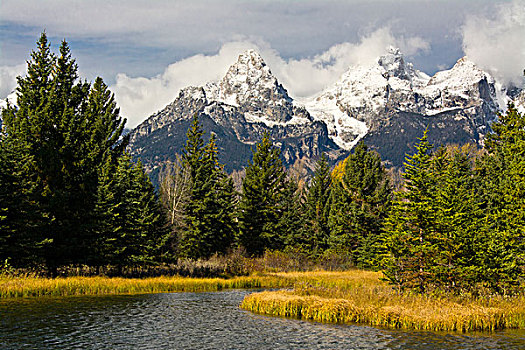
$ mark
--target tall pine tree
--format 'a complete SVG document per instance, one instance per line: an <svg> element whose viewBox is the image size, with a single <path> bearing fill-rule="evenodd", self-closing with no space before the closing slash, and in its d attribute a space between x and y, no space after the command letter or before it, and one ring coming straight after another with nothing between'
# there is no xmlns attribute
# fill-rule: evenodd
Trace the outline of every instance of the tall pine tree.
<svg viewBox="0 0 525 350"><path fill-rule="evenodd" d="M249 162L242 185L243 193L238 208L239 234L239 242L246 250L249 255L261 255L265 249L281 249L285 241L285 233L279 223L283 213L283 199L287 192L287 184L286 173L280 159L280 150L272 145L268 135L265 135L261 141L256 145L256 149L253 155L253 160Z"/></svg>
<svg viewBox="0 0 525 350"><path fill-rule="evenodd" d="M416 151L412 156L408 156L405 165L405 189L398 193L385 224L384 242L386 250L386 256L382 262L383 272L390 281L403 287L413 288L423 292L431 278L429 271L429 265L434 263L438 249L434 244L433 236L436 231L435 222L436 211L435 198L436 179L432 170L432 146L428 141L426 130L424 134L415 147Z"/></svg>
<svg viewBox="0 0 525 350"><path fill-rule="evenodd" d="M155 193L153 186L144 171L141 162L134 164L127 153L119 157L116 165L108 160L101 172L97 206L100 223L97 230L96 257L96 265L103 265L108 264L117 266L121 269L127 266L147 265L153 262L159 254L166 235L165 217Z"/></svg>
<svg viewBox="0 0 525 350"><path fill-rule="evenodd" d="M472 288L479 280L479 265L476 261L476 247L482 240L480 235L483 219L480 200L473 167L473 157L468 145L462 148L454 147L441 147L432 153L425 134L416 147L416 153L406 159L405 186L398 194L384 228L383 242L387 258L383 262L384 272L389 279L403 288L414 289L421 292L436 288L450 292L456 292Z"/></svg>
<svg viewBox="0 0 525 350"><path fill-rule="evenodd" d="M498 292L505 293L509 287L516 286L525 274L525 163L525 117L518 111L514 105L510 104L506 114L499 115L498 121L492 125L493 133L489 134L485 144L488 152L479 166L479 179L483 185L480 195L485 199L487 216L484 227L480 231L484 238L479 240L480 244L476 249L478 262L480 266L480 275L485 283Z"/></svg>
<svg viewBox="0 0 525 350"><path fill-rule="evenodd" d="M2 176L0 180L12 189L3 203L1 213L2 227L11 227L0 234L11 239L15 237L10 233L16 225L16 240L18 245L34 249L19 249L19 253L8 253L13 255L24 254L25 260L46 264L51 274L56 275L57 267L73 264L99 264L103 259L98 255L102 250L95 245L101 240L100 231L118 230L118 227L101 228L99 194L112 187L100 188L101 184L111 183L118 168L120 156L127 144L127 138L120 138L125 122L119 115L113 96L101 79L97 78L93 86L78 79L77 66L65 41L61 43L58 56L52 53L45 32L37 43L37 49L31 53L26 76L18 78L16 107L9 105L3 112L5 132L1 141L5 146L0 151L0 157L12 159L3 164L0 173L12 175ZM143 183L142 192L149 193L150 189ZM31 215L14 215L15 211L21 213L31 212ZM140 183L142 179L137 175L133 181Z"/></svg>
<svg viewBox="0 0 525 350"><path fill-rule="evenodd" d="M373 260L375 254L374 247L377 238L391 202L392 190L385 170L377 153L370 150L364 143L360 142L355 148L353 153L345 161L343 173L339 180L335 180L331 191L330 208L328 223L330 230L329 245L334 249L348 249L351 253L354 264L364 267L370 267L374 265Z"/></svg>
<svg viewBox="0 0 525 350"><path fill-rule="evenodd" d="M179 252L180 256L194 259L210 257L213 253L223 253L233 244L235 228L233 218L235 199L232 181L226 177L218 160L217 148L214 134L205 146L203 137L204 132L199 122L197 113L193 118L192 123L187 133L188 138L183 154L183 165L189 175L189 195L184 210L184 229L180 231L179 244Z"/></svg>
<svg viewBox="0 0 525 350"><path fill-rule="evenodd" d="M304 226L303 230L304 244L309 252L319 253L327 248L328 240L330 231L328 225L329 207L329 203L332 181L328 161L324 152L316 165L313 178L307 190L305 205L305 211Z"/></svg>

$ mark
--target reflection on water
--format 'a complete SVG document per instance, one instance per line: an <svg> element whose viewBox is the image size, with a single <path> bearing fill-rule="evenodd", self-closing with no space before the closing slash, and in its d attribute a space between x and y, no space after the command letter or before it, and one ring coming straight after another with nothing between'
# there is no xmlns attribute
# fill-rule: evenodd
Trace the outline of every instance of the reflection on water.
<svg viewBox="0 0 525 350"><path fill-rule="evenodd" d="M239 309L238 305L249 291L237 290L211 293L186 293L110 296L17 299L0 300L0 349L250 349L498 349L525 349L525 331L509 331L492 334L445 334L426 332L411 332L386 330L354 325L331 325L255 315Z"/></svg>

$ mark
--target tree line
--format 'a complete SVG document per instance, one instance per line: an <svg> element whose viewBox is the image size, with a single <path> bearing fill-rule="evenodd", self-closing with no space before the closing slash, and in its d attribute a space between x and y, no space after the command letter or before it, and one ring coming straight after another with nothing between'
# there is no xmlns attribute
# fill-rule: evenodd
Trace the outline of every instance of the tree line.
<svg viewBox="0 0 525 350"><path fill-rule="evenodd" d="M57 54L52 53L45 33L43 32L27 64L27 75L18 79L16 106L9 105L2 110L3 126L0 138L0 258L16 267L45 266L51 275L56 275L58 267L69 265L101 266L111 264L119 267L131 264L143 264L160 257L167 233L164 216L153 187L140 163L134 163L125 151L128 140L122 136L125 120L121 118L113 96L100 77L93 84L79 80L76 63L72 57L67 42L63 41Z"/></svg>
<svg viewBox="0 0 525 350"><path fill-rule="evenodd" d="M389 281L401 288L423 292L436 291L513 293L523 287L525 272L524 206L525 202L525 118L510 104L507 113L499 116L481 149L473 145L436 147L429 143L426 131L415 147L414 154L407 156L400 190L394 191L391 179L378 154L360 142L345 160L332 169L324 155L318 160L312 180L302 189L297 179L287 173L279 157L280 150L272 144L267 135L257 144L242 181L242 190L235 195L231 179L226 176L217 160L217 151L214 135L205 145L197 114L193 119L183 157L164 173L161 188L162 200L169 213L178 242L174 247L179 257L208 258L213 254L224 254L232 247L241 246L249 256L258 256L267 250L288 250L305 253L315 260L328 256L347 257L352 266L382 270Z"/></svg>
<svg viewBox="0 0 525 350"><path fill-rule="evenodd" d="M404 176L404 189L397 193L388 216L385 220L379 244L378 264L390 281L402 287L424 292L435 289L449 291L485 290L505 294L522 290L525 276L525 117L510 103L506 114L499 115L499 120L492 124L493 133L488 134L481 151L471 146L457 147L439 147L435 149L428 141L425 133L416 146L415 153L407 157Z"/></svg>
<svg viewBox="0 0 525 350"><path fill-rule="evenodd" d="M67 43L63 41L58 55L52 54L44 32L29 62L27 76L18 78L18 103L3 110L4 125L0 137L0 258L18 267L44 266L53 274L64 265L111 266L147 266L176 262L178 258L203 259L241 247L247 256L259 256L268 250L302 252L314 260L332 257L343 258L353 266L382 270L386 278L401 288L424 292L439 290L459 292L486 289L492 292L509 293L520 287L525 273L524 205L525 201L525 119L512 104L493 126L481 150L473 146L435 147L429 143L425 133L407 158L400 188L394 191L392 179L377 153L360 141L346 159L331 169L328 159L322 155L316 165L313 176L305 185L282 166L279 150L266 135L256 145L238 191L219 162L215 134L207 138L196 114L187 133L187 141L181 155L163 169L158 196L139 161L135 163L126 152L127 138L121 136L125 121L120 115L112 94L99 77L92 84L78 80L76 63L71 57Z"/></svg>

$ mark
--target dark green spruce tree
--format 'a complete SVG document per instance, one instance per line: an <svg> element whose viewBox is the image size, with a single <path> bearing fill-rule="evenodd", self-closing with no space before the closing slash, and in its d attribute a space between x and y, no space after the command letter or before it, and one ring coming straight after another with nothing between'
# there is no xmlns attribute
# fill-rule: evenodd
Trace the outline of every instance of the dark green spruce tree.
<svg viewBox="0 0 525 350"><path fill-rule="evenodd" d="M306 199L304 205L304 209L305 215L304 219L303 234L305 248L312 253L317 254L321 252L327 248L330 231L328 224L329 208L329 203L332 181L329 164L324 152L316 165L313 178L307 189Z"/></svg>
<svg viewBox="0 0 525 350"><path fill-rule="evenodd" d="M233 182L233 180L224 173L223 167L218 160L218 149L215 141L216 137L213 133L204 149L203 159L207 167L206 171L212 181L211 187L210 200L207 204L207 218L209 230L208 247L209 247L204 257L208 257L216 253L225 253L233 245L235 238L236 226L234 222L235 207L237 202Z"/></svg>
<svg viewBox="0 0 525 350"><path fill-rule="evenodd" d="M481 195L486 204L485 210L487 214L485 224L481 231L484 237L477 241L481 244L476 248L477 256L477 263L480 267L479 275L481 280L494 290L501 293L505 293L510 289L514 288L524 276L525 266L525 123L525 117L518 111L514 105L510 104L506 114L500 114L497 122L492 125L493 133L489 134L485 144L487 152L479 167L479 180L483 185Z"/></svg>
<svg viewBox="0 0 525 350"><path fill-rule="evenodd" d="M18 78L17 99L17 107L9 107L4 114L7 137L25 144L32 162L32 166L26 175L35 179L36 195L35 200L43 214L37 229L42 240L47 241L48 245L42 252L47 265L53 273L59 265L79 262L84 256L85 241L83 239L86 233L84 213L89 212L84 205L84 199L91 196L90 192L81 185L82 172L79 168L79 154L77 153L78 133L81 129L82 115L77 112L82 109L81 103L87 94L88 84L77 83L76 65L70 55L67 43L62 42L58 58L50 52L50 46L44 32L38 42L38 49L31 54L32 60L28 61L27 76Z"/></svg>
<svg viewBox="0 0 525 350"><path fill-rule="evenodd" d="M155 191L140 162L134 164L128 154L123 154L118 158L117 165L108 159L101 172L98 194L97 210L99 220L96 257L96 265L110 264L118 267L121 272L124 267L144 266L150 264L157 258L167 232L164 214L156 197Z"/></svg>
<svg viewBox="0 0 525 350"><path fill-rule="evenodd" d="M295 178L288 176L287 178L282 201L279 205L281 209L281 215L278 222L277 230L281 233L284 238L284 245L287 246L298 248L307 252L310 251L310 246L305 245L310 242L306 238L304 230L304 222L305 218L304 209L304 193L299 189L299 185Z"/></svg>
<svg viewBox="0 0 525 350"><path fill-rule="evenodd" d="M27 258L31 259L31 254L23 249L16 249L21 246L37 246L37 242L51 243L44 233L49 221L49 216L46 208L42 205L42 176L37 171L38 138L42 133L43 123L46 116L45 109L49 109L47 98L52 89L51 75L53 69L54 57L51 53L45 32L37 43L38 49L31 53L31 59L28 63L26 78L18 77L17 98L17 106L9 105L2 111L3 125L2 146L0 150L2 157L6 162L2 161L1 167L3 187L2 209L3 215L1 235L7 244L11 244L15 251L5 246L4 250L5 258L10 258L15 262L21 262ZM31 211L37 208L40 215L33 220L24 214ZM39 254L34 263L42 262L43 251ZM30 205L24 208L24 203Z"/></svg>
<svg viewBox="0 0 525 350"><path fill-rule="evenodd" d="M283 212L283 199L287 192L287 176L279 156L281 151L272 145L268 135L265 135L261 141L257 143L253 158L246 169L246 175L242 184L243 192L238 207L239 237L239 242L246 250L247 254L253 256L261 255L265 249L282 249L286 238L282 227L279 223Z"/></svg>
<svg viewBox="0 0 525 350"><path fill-rule="evenodd" d="M18 267L34 266L42 262L37 258L41 255L39 251L46 242L42 242L37 230L35 229L42 218L42 214L33 199L35 195L35 179L26 176L32 161L23 143L18 143L10 138L6 138L4 134L0 132L0 261L9 260L9 264Z"/></svg>
<svg viewBox="0 0 525 350"><path fill-rule="evenodd" d="M392 282L404 288L413 288L423 293L431 277L429 270L437 257L438 248L435 244L436 220L436 178L433 169L432 150L433 146L428 142L427 131L415 146L416 153L407 157L404 176L405 182L405 188L397 194L397 198L393 203L389 216L385 223L384 229L383 242L386 254L381 263L385 276Z"/></svg>
<svg viewBox="0 0 525 350"><path fill-rule="evenodd" d="M19 248L19 253L10 253L15 261L32 261L36 264L45 264L52 275L56 275L58 267L66 265L95 264L106 263L99 253L104 250L97 246L101 233L118 229L118 227L101 227L99 195L103 191L98 187L107 181L111 182L118 168L120 156L127 144L127 138L120 138L125 122L119 115L113 96L101 79L97 78L93 86L88 83L79 81L76 64L65 41L60 46L58 56L52 53L44 32L37 43L37 49L31 53L26 76L18 78L16 107L9 105L2 113L4 122L3 145L0 157L11 159L0 172L9 175L0 180L12 188L2 206L2 226L10 226L10 239L20 242L12 246L27 247L32 249ZM20 215L29 211L31 215ZM135 182L141 180L136 175Z"/></svg>
<svg viewBox="0 0 525 350"><path fill-rule="evenodd" d="M189 195L184 210L185 229L180 231L179 244L179 252L180 256L194 259L207 258L216 253L223 253L233 244L235 231L233 219L235 199L232 181L226 177L218 160L217 148L214 135L211 136L209 143L205 145L203 137L204 132L199 122L198 115L195 115L187 134L187 142L183 154L183 164L189 175Z"/></svg>
<svg viewBox="0 0 525 350"><path fill-rule="evenodd" d="M344 171L340 179L335 181L332 185L328 226L330 230L329 244L332 249L344 249L350 251L355 265L363 267L372 267L374 264L373 260L375 256L375 244L392 199L392 189L379 155L369 149L364 143L360 142L345 162Z"/></svg>
<svg viewBox="0 0 525 350"><path fill-rule="evenodd" d="M483 216L481 208L481 201L478 194L478 184L474 175L474 158L471 152L473 147L467 145L462 147L451 147L438 149L433 158L433 171L436 181L434 204L435 204L435 231L432 243L435 247L436 253L433 257L433 261L428 265L428 271L431 278L428 284L451 293L470 289L477 279L475 256L475 243L478 239Z"/></svg>

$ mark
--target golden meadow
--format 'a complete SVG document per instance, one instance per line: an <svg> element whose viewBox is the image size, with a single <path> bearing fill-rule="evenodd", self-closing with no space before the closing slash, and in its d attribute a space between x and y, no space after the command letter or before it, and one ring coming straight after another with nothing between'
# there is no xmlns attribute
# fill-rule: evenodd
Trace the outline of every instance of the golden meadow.
<svg viewBox="0 0 525 350"><path fill-rule="evenodd" d="M380 279L381 273L359 270L351 270L343 272L330 272L324 271L267 273L231 278L206 278L156 277L139 279L96 277L71 277L51 279L38 277L0 277L0 298L23 297L118 294L174 292L206 292L240 288L281 288L275 291L266 291L248 295L241 304L241 308L257 313L274 316L290 317L321 322L342 323L358 323L381 327L441 331L490 331L507 328L525 329L525 295L521 294L513 297L489 296L479 298L450 296L444 297L400 293Z"/></svg>

